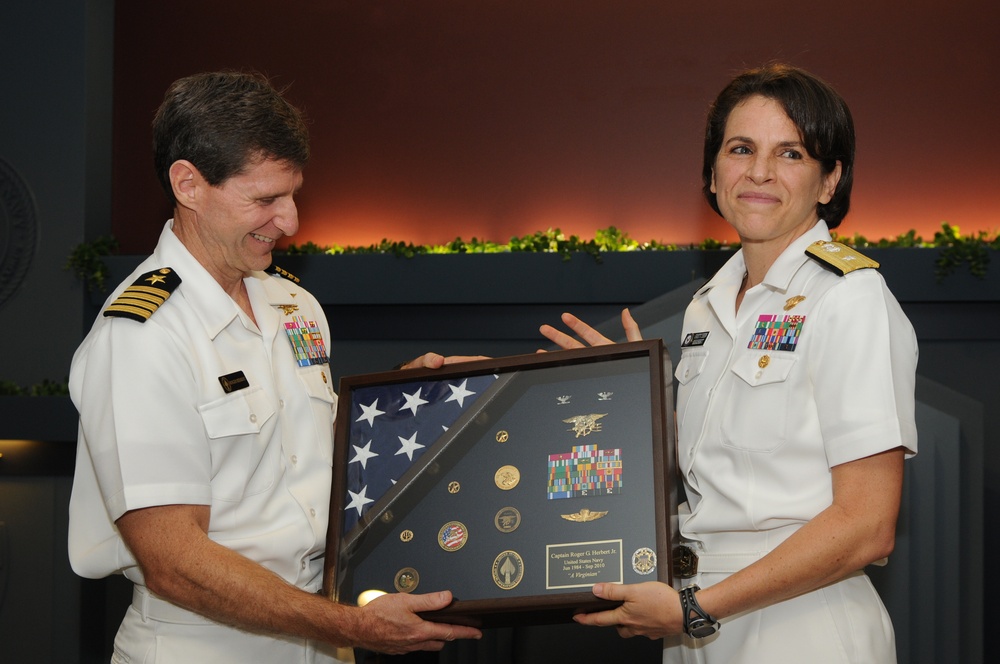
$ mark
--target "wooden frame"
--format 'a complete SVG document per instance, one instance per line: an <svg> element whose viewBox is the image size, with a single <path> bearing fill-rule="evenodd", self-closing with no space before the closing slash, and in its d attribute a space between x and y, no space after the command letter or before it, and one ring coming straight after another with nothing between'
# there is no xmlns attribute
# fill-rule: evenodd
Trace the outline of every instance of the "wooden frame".
<svg viewBox="0 0 1000 664"><path fill-rule="evenodd" d="M425 617L484 626L569 621L574 613L614 607L589 592L594 582L632 583L657 579L672 584L671 554L677 539L675 529L674 438L671 365L659 340L467 362L437 370L408 370L344 377L340 387L324 592L333 601L364 603L362 591L423 592L449 589L457 599L448 607Z"/></svg>

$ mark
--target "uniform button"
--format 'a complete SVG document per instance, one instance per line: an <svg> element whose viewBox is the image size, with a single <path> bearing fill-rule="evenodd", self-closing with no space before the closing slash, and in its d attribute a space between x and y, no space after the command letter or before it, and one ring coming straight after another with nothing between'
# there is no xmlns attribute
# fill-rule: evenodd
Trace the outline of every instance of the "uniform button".
<svg viewBox="0 0 1000 664"><path fill-rule="evenodd" d="M761 378L763 372L759 370L758 370L755 375L755 378L759 379L760 378Z"/></svg>
<svg viewBox="0 0 1000 664"><path fill-rule="evenodd" d="M279 406L282 410L285 406L285 403L283 399L281 400L279 400Z"/></svg>
<svg viewBox="0 0 1000 664"><path fill-rule="evenodd" d="M249 418L251 423L256 423L257 419L256 415L255 414L251 414Z"/></svg>
<svg viewBox="0 0 1000 664"><path fill-rule="evenodd" d="M290 459L293 464L297 464L297 455L292 455L290 458Z"/></svg>
<svg viewBox="0 0 1000 664"><path fill-rule="evenodd" d="M310 511L310 515L314 517L316 516L316 512L315 509L311 508L310 507L309 513Z"/></svg>
<svg viewBox="0 0 1000 664"><path fill-rule="evenodd" d="M307 563L304 559L301 563L301 567L303 570L306 569L307 565Z"/></svg>

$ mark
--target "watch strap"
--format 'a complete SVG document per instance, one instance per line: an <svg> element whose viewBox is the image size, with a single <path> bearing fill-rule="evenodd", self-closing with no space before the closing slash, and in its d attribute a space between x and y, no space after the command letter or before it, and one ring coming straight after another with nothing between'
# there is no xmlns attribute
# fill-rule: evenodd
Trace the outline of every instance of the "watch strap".
<svg viewBox="0 0 1000 664"><path fill-rule="evenodd" d="M700 606L695 596L695 592L701 589L696 585L690 585L678 592L683 614L683 631L692 638L704 638L717 632L719 628L718 622Z"/></svg>

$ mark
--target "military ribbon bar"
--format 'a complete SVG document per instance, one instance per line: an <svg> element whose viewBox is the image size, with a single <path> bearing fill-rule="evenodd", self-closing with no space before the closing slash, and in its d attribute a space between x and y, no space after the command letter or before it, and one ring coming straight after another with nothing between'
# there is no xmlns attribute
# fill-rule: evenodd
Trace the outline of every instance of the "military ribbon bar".
<svg viewBox="0 0 1000 664"><path fill-rule="evenodd" d="M587 496L619 494L622 490L622 466L621 449L598 450L597 445L573 446L572 452L548 455L548 499L557 499Z"/></svg>
<svg viewBox="0 0 1000 664"><path fill-rule="evenodd" d="M754 333L748 345L748 349L763 350L794 351L805 322L805 315L787 315L779 319L778 315L768 314L759 316Z"/></svg>
<svg viewBox="0 0 1000 664"><path fill-rule="evenodd" d="M286 333L291 345L297 364L302 367L319 364L324 364L328 362L328 358L321 332L316 322L309 320L302 316L295 316L290 320L284 323Z"/></svg>

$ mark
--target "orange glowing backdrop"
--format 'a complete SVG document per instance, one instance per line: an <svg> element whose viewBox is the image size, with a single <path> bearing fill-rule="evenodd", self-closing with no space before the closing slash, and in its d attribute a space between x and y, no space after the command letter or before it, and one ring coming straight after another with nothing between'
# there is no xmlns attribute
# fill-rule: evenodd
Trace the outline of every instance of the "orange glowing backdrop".
<svg viewBox="0 0 1000 664"><path fill-rule="evenodd" d="M311 119L313 153L300 199L300 243L365 245L385 238L427 244L474 237L499 241L554 226L589 239L596 229L614 225L638 240L689 243L707 238L735 239L725 223L714 216L700 196L701 137L706 106L737 69L776 59L805 67L832 83L850 103L860 137L853 207L840 232L886 238L914 229L929 239L945 220L966 232L1000 227L994 201L1000 170L996 109L1000 107L1000 4L988 1L884 3L845 0L835 5L783 1L751 6L743 2L671 3L660 0L390 0L214 1L176 0L170 3L116 2L113 230L127 253L148 253L168 212L151 171L148 125L166 87L176 77L213 68L253 68L268 74Z"/></svg>

